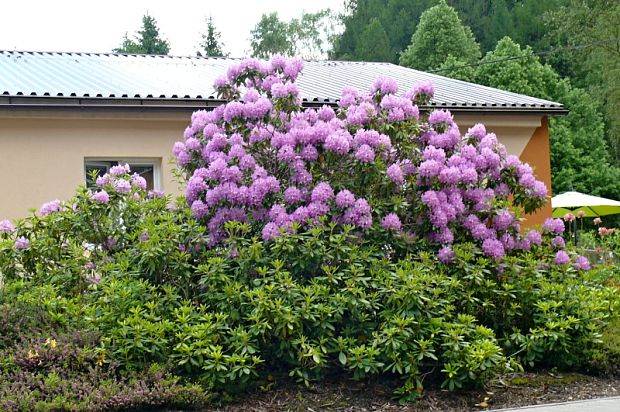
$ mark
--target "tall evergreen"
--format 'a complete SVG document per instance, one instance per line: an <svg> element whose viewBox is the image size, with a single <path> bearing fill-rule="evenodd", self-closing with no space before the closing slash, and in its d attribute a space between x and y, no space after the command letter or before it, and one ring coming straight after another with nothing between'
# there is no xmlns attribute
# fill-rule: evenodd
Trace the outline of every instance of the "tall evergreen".
<svg viewBox="0 0 620 412"><path fill-rule="evenodd" d="M216 28L211 15L207 21L207 33L202 35L202 41L200 44L200 49L198 52L198 56L223 57L228 56L223 50L223 45L220 39L221 38L221 34Z"/></svg>
<svg viewBox="0 0 620 412"><path fill-rule="evenodd" d="M457 14L456 10L441 0L439 4L425 11L420 18L418 26L411 39L411 44L402 54L400 58L401 65L422 70L431 70L440 67L448 57L452 56L463 62L473 63L480 58L480 49L470 28L463 25Z"/></svg>
<svg viewBox="0 0 620 412"><path fill-rule="evenodd" d="M358 55L362 61L382 62L389 61L391 57L391 53L387 33L377 18L375 18L366 26L360 37L360 46L358 50Z"/></svg>
<svg viewBox="0 0 620 412"><path fill-rule="evenodd" d="M170 45L168 41L160 38L160 35L156 20L151 16L147 14L142 17L142 28L137 32L135 38L131 39L125 34L122 44L119 48L112 49L116 53L144 54L163 55L167 55L170 50Z"/></svg>

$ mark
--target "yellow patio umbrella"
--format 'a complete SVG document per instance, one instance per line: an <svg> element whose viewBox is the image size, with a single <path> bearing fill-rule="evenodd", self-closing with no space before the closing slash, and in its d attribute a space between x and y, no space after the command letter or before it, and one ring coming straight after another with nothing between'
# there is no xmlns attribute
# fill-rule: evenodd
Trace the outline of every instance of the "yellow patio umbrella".
<svg viewBox="0 0 620 412"><path fill-rule="evenodd" d="M552 213L553 217L562 217L567 213L575 214L581 211L583 211L587 217L594 217L615 214L620 214L620 201L589 195L578 192L571 191L552 197L551 202L553 212Z"/></svg>

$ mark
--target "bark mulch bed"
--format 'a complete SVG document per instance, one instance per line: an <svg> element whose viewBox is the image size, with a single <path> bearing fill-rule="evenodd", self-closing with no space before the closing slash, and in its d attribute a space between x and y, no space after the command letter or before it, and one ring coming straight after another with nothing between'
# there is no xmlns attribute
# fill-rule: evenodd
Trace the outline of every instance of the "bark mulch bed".
<svg viewBox="0 0 620 412"><path fill-rule="evenodd" d="M486 389L450 392L439 389L428 389L417 402L402 405L392 398L392 391L399 383L395 381L358 382L334 378L307 388L287 381L265 391L257 391L244 396L231 403L208 409L204 412L220 412L247 411L251 412L274 411L314 412L325 411L402 411L412 412L431 411L454 412L489 410L566 401L590 399L594 398L620 395L620 376L610 377L592 376L574 373L541 371L534 373L517 373L504 376L490 384Z"/></svg>

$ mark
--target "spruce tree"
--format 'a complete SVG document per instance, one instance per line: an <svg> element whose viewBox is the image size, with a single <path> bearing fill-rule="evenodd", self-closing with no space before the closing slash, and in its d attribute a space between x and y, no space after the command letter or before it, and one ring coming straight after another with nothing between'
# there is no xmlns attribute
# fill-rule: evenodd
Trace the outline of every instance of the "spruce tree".
<svg viewBox="0 0 620 412"><path fill-rule="evenodd" d="M200 44L200 50L198 53L199 56L221 57L225 57L228 55L223 50L223 45L220 39L221 34L216 28L213 22L213 18L210 16L207 21L207 33L202 35L202 40L203 40Z"/></svg>
<svg viewBox="0 0 620 412"><path fill-rule="evenodd" d="M160 38L159 29L156 20L151 16L147 14L142 17L142 28L137 32L135 38L131 39L125 34L122 44L119 48L114 49L113 52L118 53L141 54L166 55L169 53L170 47L169 42Z"/></svg>

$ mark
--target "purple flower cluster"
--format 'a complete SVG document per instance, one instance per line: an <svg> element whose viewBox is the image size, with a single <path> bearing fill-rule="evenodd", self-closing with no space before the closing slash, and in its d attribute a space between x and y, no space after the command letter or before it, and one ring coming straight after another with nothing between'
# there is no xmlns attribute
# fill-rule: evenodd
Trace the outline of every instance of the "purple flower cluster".
<svg viewBox="0 0 620 412"><path fill-rule="evenodd" d="M555 253L554 262L558 265L570 264L570 257L565 251L561 250Z"/></svg>
<svg viewBox="0 0 620 412"><path fill-rule="evenodd" d="M15 228L15 226L8 220L3 220L1 221L0 222L0 233L6 233L10 234L14 232Z"/></svg>
<svg viewBox="0 0 620 412"><path fill-rule="evenodd" d="M379 93L383 95L390 94L395 94L398 90L398 86L397 82L393 79L386 77L380 76L382 77L377 78L371 88L370 92L373 96L375 93Z"/></svg>
<svg viewBox="0 0 620 412"><path fill-rule="evenodd" d="M401 222L399 216L394 213L390 213L383 218L381 222L382 227L387 230L391 230L400 231L401 229Z"/></svg>
<svg viewBox="0 0 620 412"><path fill-rule="evenodd" d="M97 203L104 204L110 203L109 202L110 198L108 193L104 190L100 190L100 191L93 193L90 197L90 199Z"/></svg>
<svg viewBox="0 0 620 412"><path fill-rule="evenodd" d="M102 204L107 204L110 200L110 193L117 193L122 195L129 194L133 192L132 196L134 199L139 197L136 192L141 192L145 191L147 187L147 183L145 178L136 173L130 174L131 170L128 164L111 167L108 173L96 178L96 185L100 190L90 195L90 199L95 202Z"/></svg>
<svg viewBox="0 0 620 412"><path fill-rule="evenodd" d="M151 198L163 198L165 195L163 191L154 189L155 190L150 190L148 193L148 197Z"/></svg>
<svg viewBox="0 0 620 412"><path fill-rule="evenodd" d="M30 243L29 239L28 239L23 236L20 237L15 240L14 248L20 250L27 249L30 247Z"/></svg>
<svg viewBox="0 0 620 412"><path fill-rule="evenodd" d="M565 226L563 220L558 218L557 219L547 218L544 223L542 227L543 231L553 234L558 234L558 235L563 233L565 229Z"/></svg>
<svg viewBox="0 0 620 412"><path fill-rule="evenodd" d="M115 179L113 182L113 186L115 191L119 193L123 193L125 194L130 192L131 190L131 185L127 180L121 179Z"/></svg>
<svg viewBox="0 0 620 412"><path fill-rule="evenodd" d="M45 203L40 207L39 212L41 216L46 216L55 213L59 211L61 207L61 201L57 199L52 201Z"/></svg>
<svg viewBox="0 0 620 412"><path fill-rule="evenodd" d="M418 83L410 90L405 93L404 97L405 97L413 101L417 104L427 104L434 96L434 86L432 82L428 81L424 81L419 83Z"/></svg>
<svg viewBox="0 0 620 412"><path fill-rule="evenodd" d="M578 256L575 261L574 266L575 269L578 270L588 271L592 268L591 267L590 263L586 257L582 256Z"/></svg>
<svg viewBox="0 0 620 412"><path fill-rule="evenodd" d="M131 177L131 184L136 187L142 190L146 190L147 187L147 183L145 178L141 176L136 173L134 173Z"/></svg>
<svg viewBox="0 0 620 412"><path fill-rule="evenodd" d="M109 174L113 176L118 176L126 174L130 172L130 168L128 164L123 164L125 165L120 165L112 166L109 171Z"/></svg>
<svg viewBox="0 0 620 412"><path fill-rule="evenodd" d="M452 249L448 246L444 246L439 250L437 255L439 260L443 263L448 264L452 263L455 257L455 255Z"/></svg>
<svg viewBox="0 0 620 412"><path fill-rule="evenodd" d="M323 218L339 224L351 224L364 231L374 225L401 237L404 226L436 245L441 261L448 263L455 259L451 246L456 239L473 241L489 258L498 259L513 251L527 250L544 242L543 235L535 230L521 235L518 217L509 205L513 200L519 208L525 201L530 209L542 205L547 195L546 186L535 178L531 167L508 153L493 133L488 133L483 125L475 125L462 137L450 111L434 110L422 122L417 104L426 103L435 95L432 83L419 84L397 97L398 85L393 79L378 78L367 94L349 87L344 89L336 111L329 107L302 109L295 81L303 66L301 61L275 56L268 62L249 59L231 67L225 76L216 81L215 88L229 102L212 110L195 112L184 134L184 141L175 143L173 151L179 165L187 174L186 200L194 217L203 220L209 227L211 246L224 239L223 224L228 220L248 221L260 229L263 239L269 240L291 230L296 225L317 225ZM413 213L380 215L374 208L376 201L389 202L392 194L407 201ZM563 229L556 220L543 225L544 236L558 236ZM393 132L402 126L407 133ZM554 247L562 248L557 240Z"/></svg>

